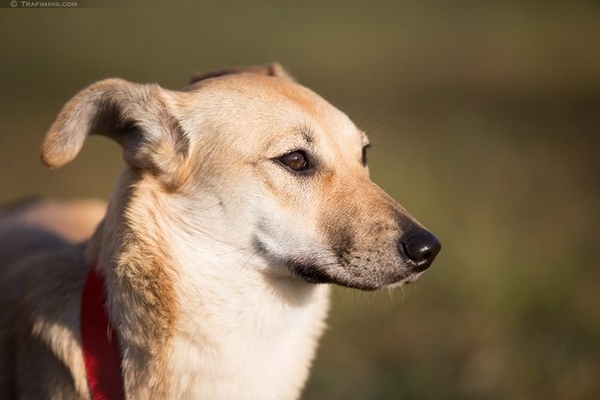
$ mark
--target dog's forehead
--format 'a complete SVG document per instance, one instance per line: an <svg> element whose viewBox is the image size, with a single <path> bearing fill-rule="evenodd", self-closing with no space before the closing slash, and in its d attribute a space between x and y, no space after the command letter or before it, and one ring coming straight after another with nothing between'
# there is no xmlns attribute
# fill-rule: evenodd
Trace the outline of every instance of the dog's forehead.
<svg viewBox="0 0 600 400"><path fill-rule="evenodd" d="M188 92L189 96L187 107L196 112L198 107L214 118L222 120L225 115L231 124L244 125L257 131L264 131L266 123L273 130L281 129L282 134L286 132L304 135L309 131L315 134L319 131L334 132L342 139L353 139L365 143L366 137L345 114L311 90L288 79L252 74L235 74L206 80L192 87Z"/></svg>

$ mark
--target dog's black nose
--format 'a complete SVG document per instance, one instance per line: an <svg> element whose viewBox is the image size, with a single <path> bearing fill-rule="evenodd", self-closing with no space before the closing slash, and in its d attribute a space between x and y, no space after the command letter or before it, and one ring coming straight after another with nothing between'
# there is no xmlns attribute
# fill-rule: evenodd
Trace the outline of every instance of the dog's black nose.
<svg viewBox="0 0 600 400"><path fill-rule="evenodd" d="M420 230L417 232L410 232L401 239L401 246L403 251L407 258L411 260L415 264L411 269L415 272L421 272L427 269L431 264L441 249L441 244L435 236L426 230Z"/></svg>

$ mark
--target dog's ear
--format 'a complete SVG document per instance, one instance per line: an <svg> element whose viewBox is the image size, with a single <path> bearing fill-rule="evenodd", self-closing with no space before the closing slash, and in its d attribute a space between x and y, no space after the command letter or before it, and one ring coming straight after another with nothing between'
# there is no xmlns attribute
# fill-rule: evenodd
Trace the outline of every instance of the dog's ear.
<svg viewBox="0 0 600 400"><path fill-rule="evenodd" d="M169 107L168 93L156 84L138 84L115 78L97 82L84 89L73 97L64 107L48 131L41 147L41 160L47 167L58 168L72 161L80 151L87 136L91 134L100 134L108 136L118 142L124 148L124 159L131 167L148 170L165 181L168 186L177 182L180 165L187 159L189 142L179 122L174 116Z"/></svg>
<svg viewBox="0 0 600 400"><path fill-rule="evenodd" d="M268 64L242 67L237 67L207 72L196 72L191 78L189 82L190 86L192 84L206 79L218 77L231 74L246 73L251 73L260 75L277 77L292 80L294 79L279 63L272 63Z"/></svg>

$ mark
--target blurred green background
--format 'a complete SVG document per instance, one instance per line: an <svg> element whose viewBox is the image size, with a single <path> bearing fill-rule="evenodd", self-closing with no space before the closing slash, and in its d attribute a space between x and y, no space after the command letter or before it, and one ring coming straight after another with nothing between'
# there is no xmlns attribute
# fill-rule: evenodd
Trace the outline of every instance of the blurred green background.
<svg viewBox="0 0 600 400"><path fill-rule="evenodd" d="M373 179L396 198L439 237L445 246L430 271L415 285L389 292L365 293L337 288L328 329L303 399L600 399L600 272L599 267L600 143L600 3L595 1L563 2L420 1L212 1L146 2L126 5L79 1L78 9L13 9L3 0L0 16L0 201L33 194L106 198L122 164L119 147L103 138L91 138L76 161L59 171L45 171L38 161L38 145L60 107L79 89L103 77L118 76L141 82L155 81L168 88L181 88L192 71L279 60L294 76L350 115L370 136L373 146L369 156Z"/></svg>

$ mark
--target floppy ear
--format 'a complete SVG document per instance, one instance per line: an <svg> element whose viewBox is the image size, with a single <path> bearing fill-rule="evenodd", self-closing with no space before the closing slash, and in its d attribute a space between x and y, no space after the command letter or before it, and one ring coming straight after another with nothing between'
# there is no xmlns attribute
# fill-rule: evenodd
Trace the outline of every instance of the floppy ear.
<svg viewBox="0 0 600 400"><path fill-rule="evenodd" d="M189 82L190 85L199 81L207 79L231 74L244 73L250 73L267 76L270 76L294 80L292 76L278 63L272 63L268 64L242 67L238 67L208 72L196 72L191 78Z"/></svg>
<svg viewBox="0 0 600 400"><path fill-rule="evenodd" d="M114 78L94 83L77 94L65 105L51 126L42 144L41 151L42 162L48 167L58 168L72 161L80 151L87 136L91 134L101 134L116 140L124 148L124 159L131 167L148 170L170 186L177 181L181 164L187 159L189 143L186 135L178 121L170 111L167 92L155 84L138 84Z"/></svg>

